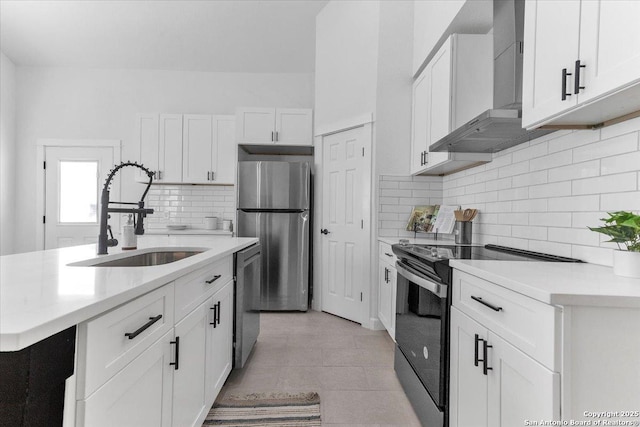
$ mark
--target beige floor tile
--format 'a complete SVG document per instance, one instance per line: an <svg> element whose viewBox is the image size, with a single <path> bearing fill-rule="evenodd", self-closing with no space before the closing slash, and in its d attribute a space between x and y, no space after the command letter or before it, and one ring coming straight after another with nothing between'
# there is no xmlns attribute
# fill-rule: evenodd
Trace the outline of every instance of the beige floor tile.
<svg viewBox="0 0 640 427"><path fill-rule="evenodd" d="M387 331L381 331L381 334L370 335L354 336L355 344L356 348L364 348L368 349L373 348L390 351L393 351L394 347L394 342L386 332Z"/></svg>
<svg viewBox="0 0 640 427"><path fill-rule="evenodd" d="M382 350L375 348L370 349L335 349L323 350L323 360L324 366L371 366L388 367L393 366L393 352L386 350Z"/></svg>
<svg viewBox="0 0 640 427"><path fill-rule="evenodd" d="M365 367L364 369L369 389L372 390L382 390L401 391L402 387L395 373L395 370L391 367Z"/></svg>
<svg viewBox="0 0 640 427"><path fill-rule="evenodd" d="M341 348L355 348L354 336L349 334L342 335L325 333L321 334L293 334L288 336L287 345L291 347L320 348L318 349Z"/></svg>
<svg viewBox="0 0 640 427"><path fill-rule="evenodd" d="M406 407L402 403L398 392L376 391L325 391L322 403L322 421L328 423L377 423L406 425L411 421L406 413Z"/></svg>

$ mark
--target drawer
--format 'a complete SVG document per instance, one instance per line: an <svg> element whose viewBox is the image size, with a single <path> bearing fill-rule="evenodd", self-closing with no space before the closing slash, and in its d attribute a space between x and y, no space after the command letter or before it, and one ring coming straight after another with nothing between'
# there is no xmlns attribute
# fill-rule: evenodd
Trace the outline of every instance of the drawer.
<svg viewBox="0 0 640 427"><path fill-rule="evenodd" d="M395 255L392 251L392 249L391 245L385 242L379 242L379 256L381 260L383 260L392 265L395 265L396 259L397 259Z"/></svg>
<svg viewBox="0 0 640 427"><path fill-rule="evenodd" d="M543 303L485 280L458 270L454 270L453 277L452 304L478 322L553 371L560 371L561 310L556 307Z"/></svg>
<svg viewBox="0 0 640 427"><path fill-rule="evenodd" d="M200 305L207 297L211 295L229 281L233 279L233 261L231 255L175 280L175 319L176 323Z"/></svg>
<svg viewBox="0 0 640 427"><path fill-rule="evenodd" d="M86 398L149 347L163 335L174 327L174 287L171 283L142 296L89 321L81 323L78 327L77 370L78 375L77 394L79 398Z"/></svg>

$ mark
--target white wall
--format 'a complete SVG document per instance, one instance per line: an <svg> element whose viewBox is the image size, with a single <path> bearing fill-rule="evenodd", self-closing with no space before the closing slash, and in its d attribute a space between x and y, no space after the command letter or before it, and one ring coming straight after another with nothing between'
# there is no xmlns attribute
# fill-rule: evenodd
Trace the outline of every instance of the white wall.
<svg viewBox="0 0 640 427"><path fill-rule="evenodd" d="M380 6L376 102L375 122L376 158L376 175L387 174L409 174L409 166L411 131L412 81L411 75L413 24L413 1L381 1Z"/></svg>
<svg viewBox="0 0 640 427"><path fill-rule="evenodd" d="M376 104L378 46L379 1L330 1L316 17L315 129L326 127L363 114L375 112Z"/></svg>
<svg viewBox="0 0 640 427"><path fill-rule="evenodd" d="M230 114L239 106L272 106L309 108L313 106L313 74L271 74L223 73L139 70L76 69L17 67L17 178L21 184L21 190L17 195L17 228L20 238L16 243L16 251L21 252L35 249L35 227L37 223L35 184L35 143L40 138L56 138L119 139L123 141L122 158L126 160L136 158L135 123L137 113L152 112ZM137 198L137 186L132 190L123 185L122 199L126 200ZM133 179L133 171L123 170L123 183Z"/></svg>
<svg viewBox="0 0 640 427"><path fill-rule="evenodd" d="M6 255L14 252L15 188L16 179L15 172L15 153L16 141L15 137L16 125L15 115L16 107L16 92L15 65L5 54L0 52L0 255Z"/></svg>
<svg viewBox="0 0 640 427"><path fill-rule="evenodd" d="M606 213L621 210L640 211L640 119L635 119L595 131L565 131L552 133L538 139L495 154L491 163L444 177L444 204L459 204L463 207L478 208L480 212L473 224L473 238L475 242L489 243L578 258L588 262L606 265L612 265L612 251L617 245L605 242L606 237L588 230L587 226L599 226Z"/></svg>

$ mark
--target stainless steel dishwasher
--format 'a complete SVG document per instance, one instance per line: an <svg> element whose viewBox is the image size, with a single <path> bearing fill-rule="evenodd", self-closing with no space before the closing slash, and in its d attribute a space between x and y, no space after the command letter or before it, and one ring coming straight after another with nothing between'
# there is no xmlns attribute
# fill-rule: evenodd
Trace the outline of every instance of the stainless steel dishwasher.
<svg viewBox="0 0 640 427"><path fill-rule="evenodd" d="M260 332L261 271L261 244L257 243L238 252L234 256L234 269L236 277L235 298L234 341L234 369L243 368L248 358Z"/></svg>

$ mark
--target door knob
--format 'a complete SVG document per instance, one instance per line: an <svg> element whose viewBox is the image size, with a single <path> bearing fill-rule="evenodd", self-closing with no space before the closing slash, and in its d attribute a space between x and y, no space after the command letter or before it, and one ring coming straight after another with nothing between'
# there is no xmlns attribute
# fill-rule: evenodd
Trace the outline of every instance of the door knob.
<svg viewBox="0 0 640 427"><path fill-rule="evenodd" d="M325 235L329 234L330 232L326 229L321 229L321 233Z"/></svg>

